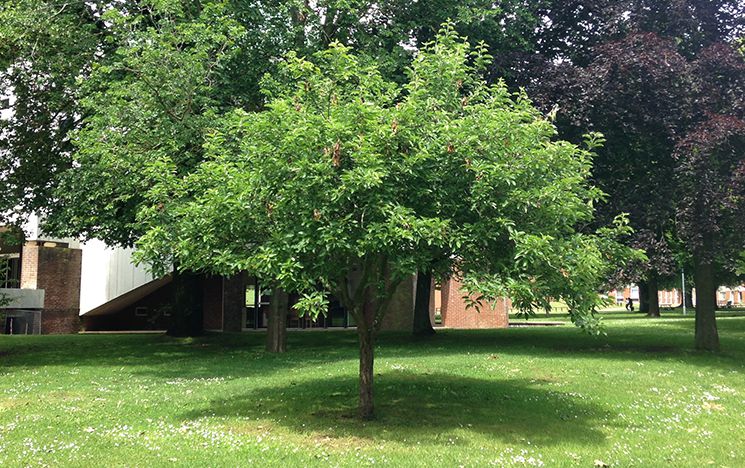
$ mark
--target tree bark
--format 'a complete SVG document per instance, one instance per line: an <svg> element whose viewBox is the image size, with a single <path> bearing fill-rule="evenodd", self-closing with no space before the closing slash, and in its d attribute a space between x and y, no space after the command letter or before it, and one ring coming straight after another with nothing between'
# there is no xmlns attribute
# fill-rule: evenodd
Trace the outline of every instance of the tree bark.
<svg viewBox="0 0 745 468"><path fill-rule="evenodd" d="M647 316L652 317L660 317L659 299L658 292L658 282L656 273L650 273L647 282Z"/></svg>
<svg viewBox="0 0 745 468"><path fill-rule="evenodd" d="M269 313L268 316L266 350L273 353L286 353L287 316L289 305L289 296L282 288L273 287Z"/></svg>
<svg viewBox="0 0 745 468"><path fill-rule="evenodd" d="M417 275L413 327L413 334L417 336L430 336L436 334L432 324L429 311L430 307L432 276L431 272L419 272Z"/></svg>
<svg viewBox="0 0 745 468"><path fill-rule="evenodd" d="M693 288L689 286L688 286L685 292L684 297L685 305L687 309L694 309L693 298Z"/></svg>
<svg viewBox="0 0 745 468"><path fill-rule="evenodd" d="M400 281L391 282L389 276L389 266L386 257L364 258L362 265L348 274L342 281L339 290L340 298L355 319L359 343L360 356L359 367L359 390L358 417L363 420L371 420L374 416L373 386L374 376L374 345L377 332L380 327L391 298ZM385 284L385 293L379 288L381 284Z"/></svg>
<svg viewBox="0 0 745 468"><path fill-rule="evenodd" d="M371 420L374 416L373 386L374 372L374 333L371 327L363 326L358 326L358 331L360 355L359 372L359 393L358 414L361 420Z"/></svg>
<svg viewBox="0 0 745 468"><path fill-rule="evenodd" d="M694 254L694 275L696 287L696 296L695 339L695 347L700 350L717 351L720 349L720 345L716 323L716 297L717 283L715 278L713 264L709 261L707 256Z"/></svg>
<svg viewBox="0 0 745 468"><path fill-rule="evenodd" d="M173 290L172 303L172 320L170 326L167 331L168 335L177 337L196 336L203 334L203 286L202 281L203 275L189 271L180 272L175 268L172 277L172 286Z"/></svg>
<svg viewBox="0 0 745 468"><path fill-rule="evenodd" d="M645 281L641 281L638 283L639 293L639 313L649 313L649 292L648 283Z"/></svg>

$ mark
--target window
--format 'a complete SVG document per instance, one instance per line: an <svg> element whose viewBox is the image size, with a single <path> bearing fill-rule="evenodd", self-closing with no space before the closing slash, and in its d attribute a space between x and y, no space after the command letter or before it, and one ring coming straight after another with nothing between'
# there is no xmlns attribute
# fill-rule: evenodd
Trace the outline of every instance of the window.
<svg viewBox="0 0 745 468"><path fill-rule="evenodd" d="M266 320L265 316L265 312L271 301L272 290L269 288L263 288L256 280L254 283L246 285L245 302L243 325L243 330L261 328L265 327Z"/></svg>
<svg viewBox="0 0 745 468"><path fill-rule="evenodd" d="M140 317L147 317L148 315L148 308L146 307L136 307L135 310L135 316Z"/></svg>
<svg viewBox="0 0 745 468"><path fill-rule="evenodd" d="M0 288L20 288L21 271L20 256L19 254L10 254L6 255L0 256Z"/></svg>

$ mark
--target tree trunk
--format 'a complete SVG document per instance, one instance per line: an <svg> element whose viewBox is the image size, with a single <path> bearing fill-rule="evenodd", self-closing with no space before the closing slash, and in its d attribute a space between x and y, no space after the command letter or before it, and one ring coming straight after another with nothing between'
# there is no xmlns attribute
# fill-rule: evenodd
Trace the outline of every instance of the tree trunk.
<svg viewBox="0 0 745 468"><path fill-rule="evenodd" d="M685 305L687 309L689 309L693 310L694 306L693 301L693 288L689 286L688 286L685 292L684 297Z"/></svg>
<svg viewBox="0 0 745 468"><path fill-rule="evenodd" d="M435 331L432 325L429 312L430 304L432 277L431 272L419 272L417 276L413 326L413 334L417 336L427 336L434 335Z"/></svg>
<svg viewBox="0 0 745 468"><path fill-rule="evenodd" d="M694 254L694 275L696 287L696 296L695 339L695 345L697 349L712 351L718 351L720 347L715 315L716 309L716 295L717 285L712 264L706 256Z"/></svg>
<svg viewBox="0 0 745 468"><path fill-rule="evenodd" d="M167 335L179 337L196 336L203 334L203 287L202 280L203 276L197 273L189 271L180 272L174 269L172 280L173 295L172 300L172 318L171 325L167 331Z"/></svg>
<svg viewBox="0 0 745 468"><path fill-rule="evenodd" d="M386 257L365 259L361 268L354 270L345 278L339 291L343 302L354 318L358 335L360 355L359 368L359 390L358 413L359 418L363 420L371 420L374 416L373 384L374 376L374 343L377 332L381 324L393 293L400 282L390 283L388 264ZM380 295L382 283L386 286L385 294Z"/></svg>
<svg viewBox="0 0 745 468"><path fill-rule="evenodd" d="M374 333L371 327L357 325L360 351L359 376L359 393L358 414L361 419L366 420L372 419L374 415L373 388L374 368Z"/></svg>
<svg viewBox="0 0 745 468"><path fill-rule="evenodd" d="M657 274L655 273L650 273L647 282L647 316L652 317L660 317Z"/></svg>
<svg viewBox="0 0 745 468"><path fill-rule="evenodd" d="M649 289L647 281L641 281L638 283L639 293L639 312L644 313L649 313Z"/></svg>
<svg viewBox="0 0 745 468"><path fill-rule="evenodd" d="M266 350L273 353L281 353L286 352L287 316L289 305L289 298L287 293L281 288L273 287L270 308L268 316Z"/></svg>

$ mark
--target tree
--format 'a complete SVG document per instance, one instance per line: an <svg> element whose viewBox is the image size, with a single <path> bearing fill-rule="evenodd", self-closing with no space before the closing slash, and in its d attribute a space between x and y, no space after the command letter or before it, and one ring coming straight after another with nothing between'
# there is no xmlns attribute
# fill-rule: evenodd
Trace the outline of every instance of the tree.
<svg viewBox="0 0 745 468"><path fill-rule="evenodd" d="M740 275L745 275L745 250L743 250L740 254L738 262L738 266L736 272Z"/></svg>
<svg viewBox="0 0 745 468"><path fill-rule="evenodd" d="M657 295L655 283L672 274L670 258L670 234L675 234L674 168L676 164L671 155L678 140L698 121L701 108L696 106L694 62L701 52L717 44L726 44L742 36L745 25L745 4L737 0L664 2L641 0L574 0L532 2L529 8L540 21L534 30L523 36L535 45L501 63L515 84L524 85L545 112L556 111L558 103L557 123L562 137L577 142L589 128L606 134L607 144L598 152L593 179L608 195L607 202L599 205L598 220L605 223L619 212L628 212L636 234L627 238L627 245L645 248L650 259L645 263L622 272L626 282L638 282L643 291L642 306L651 305L651 315L657 314ZM715 74L707 77L716 82ZM740 99L735 93L728 96Z"/></svg>
<svg viewBox="0 0 745 468"><path fill-rule="evenodd" d="M696 306L695 340L697 349L719 350L719 343L715 314L716 306L716 291L720 283L716 270L718 265L729 265L733 272L736 268L731 259L745 245L745 228L741 214L745 206L745 122L734 117L714 116L704 122L679 143L676 150L676 156L680 161L677 177L682 192L678 222L693 254L697 301Z"/></svg>
<svg viewBox="0 0 745 468"><path fill-rule="evenodd" d="M678 165L676 179L679 185L677 225L693 259L697 301L696 308L696 348L708 350L718 350L719 342L715 319L716 301L716 290L720 284L731 283L737 276L737 267L734 260L745 242L743 220L736 213L745 207L745 141L743 137L745 113L745 58L728 44L713 44L700 52L693 64L696 97L701 106L696 123L676 145L675 155Z"/></svg>
<svg viewBox="0 0 745 468"><path fill-rule="evenodd" d="M2 208L18 208L19 213L41 212L47 221L46 232L104 240L111 245L131 245L141 234L136 217L144 206L142 194L153 182L153 175L141 170L141 162L168 154L178 154L180 172L186 174L203 158L204 124L228 108L261 109L264 103L258 87L261 75L275 70L277 59L292 49L311 54L338 39L351 43L379 62L386 75L401 83L414 46L432 37L440 23L449 16L510 33L514 20L505 28L499 26L499 13L519 10L521 2L508 2L502 10L481 0L456 4L441 1L407 2L398 1L341 3L334 1L307 2L163 0L155 2L101 0L69 5L55 1L15 0L2 8L0 63L10 65L4 76L17 97L13 105L13 117L8 123L4 178L8 186ZM186 317L199 312L197 308L180 317L181 307L174 307L175 335L199 332ZM75 146L73 142L96 136L99 130L109 136L96 144ZM184 297L183 304L196 304L197 298ZM174 289L186 292L195 290L187 286ZM174 278L178 283L183 277L176 272Z"/></svg>
<svg viewBox="0 0 745 468"><path fill-rule="evenodd" d="M243 32L239 24L232 20L222 4L213 4L194 10L186 8L170 11L164 3L163 10L151 10L130 16L125 10L110 9L101 14L112 34L122 42L108 58L93 64L88 78L78 91L79 103L84 119L74 134L74 164L57 180L53 204L47 208L49 215L46 229L57 234L101 239L112 245L131 246L141 233L136 217L145 191L154 175L147 171L148 164L166 155L174 157L181 172L188 172L201 158L204 128L222 104L221 94L231 83L226 81L226 70L234 54L232 48ZM202 329L201 300L199 294L199 272L175 271L174 276L173 321L168 333L179 336L198 334Z"/></svg>
<svg viewBox="0 0 745 468"><path fill-rule="evenodd" d="M414 307L413 332L414 336L426 336L435 334L430 315L430 299L432 292L431 288L433 279L431 272L425 271L417 271Z"/></svg>
<svg viewBox="0 0 745 468"><path fill-rule="evenodd" d="M13 0L0 5L0 96L3 104L0 122L0 178L2 185L0 192L0 224L21 224L30 212L43 212L51 200L55 176L70 167L72 149L68 133L79 125L82 115L74 94L77 80L85 76L96 55L103 56L110 52L109 34L96 12L103 2L62 2L34 0Z"/></svg>
<svg viewBox="0 0 745 468"><path fill-rule="evenodd" d="M681 194L675 174L681 159L674 156L676 145L712 114L741 116L743 107L743 57L725 42L743 26L741 20L730 22L729 12L718 16L710 14L725 3L704 7L682 2L669 10L671 18L656 18L660 9L650 8L647 19L636 18L638 28L658 31L630 33L621 39L605 43L593 49L594 57L582 68L570 63L555 65L544 81L543 102L564 95L558 101L565 109L559 116L559 123L567 137L589 128L604 132L607 142L597 159L593 177L599 186L609 194L608 203L601 206L599 220L621 211L630 213L631 225L637 230L628 243L647 251L649 263L626 274L627 281L637 281L644 292L641 306L648 306L649 316L658 314L657 283L679 270L674 259L686 253L673 251L685 245L675 238L681 230L675 221ZM674 30L681 34L688 26L697 30L682 38L668 38L660 36ZM687 15L698 8L706 10L707 14L695 18ZM716 267L718 277L724 281L727 268Z"/></svg>
<svg viewBox="0 0 745 468"><path fill-rule="evenodd" d="M605 220L619 212L627 212L635 232L628 240L629 245L646 250L649 261L626 273L626 280L640 283L641 310L651 316L658 316L657 283L659 278L670 274L675 267L666 236L673 226L675 207L673 175L675 163L672 153L677 140L693 119L693 106L691 65L677 50L673 42L650 33L630 35L621 40L607 43L597 48L594 60L585 69L563 64L557 67L552 86L560 86L567 81L575 83L571 94L558 103L566 109L561 122L568 133L577 133L582 127L604 132L606 143L600 151L593 172L593 180L609 195L599 215ZM559 90L549 90L548 94L556 95Z"/></svg>
<svg viewBox="0 0 745 468"><path fill-rule="evenodd" d="M306 60L291 53L282 63L278 76L265 82L266 111L253 113L237 110L224 116L207 141L208 159L183 178L176 163L163 158L157 166L162 179L147 192L149 207L142 219L148 229L137 245L149 260L166 264L174 260L185 269L207 268L224 274L248 269L302 295L297 308L315 314L323 312L329 293L335 295L355 319L360 348L359 416L367 419L373 416L373 369L375 340L396 285L433 261L430 248L450 252L455 267L486 300L508 293L524 312L544 303L547 296L566 298L574 322L591 329L599 282L615 252L609 229L599 235L578 233L574 227L590 220L600 192L587 183L592 153L567 143L553 141L555 127L538 113L523 93L513 97L502 83L488 86L479 75L489 60L483 47L470 48L449 26L413 61L409 81L403 86L385 80L376 66L338 43Z"/></svg>

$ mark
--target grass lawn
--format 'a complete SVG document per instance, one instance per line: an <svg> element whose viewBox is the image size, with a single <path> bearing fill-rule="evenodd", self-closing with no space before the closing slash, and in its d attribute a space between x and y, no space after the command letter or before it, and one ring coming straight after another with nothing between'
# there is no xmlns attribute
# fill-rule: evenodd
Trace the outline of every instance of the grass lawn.
<svg viewBox="0 0 745 468"><path fill-rule="evenodd" d="M277 356L265 354L262 334L214 335L190 341L151 335L95 335L34 337L0 336L0 466L298 466L315 465L348 466L594 466L597 460L611 466L745 466L745 317L727 316L719 321L723 353L709 354L691 351L693 318L674 315L653 320L630 314L611 314L607 320L607 337L586 337L570 326L482 331L440 331L435 338L411 342L405 335L382 335L377 351L376 374L377 421L362 423L353 418L357 387L357 350L354 332L290 332L288 354Z"/></svg>

